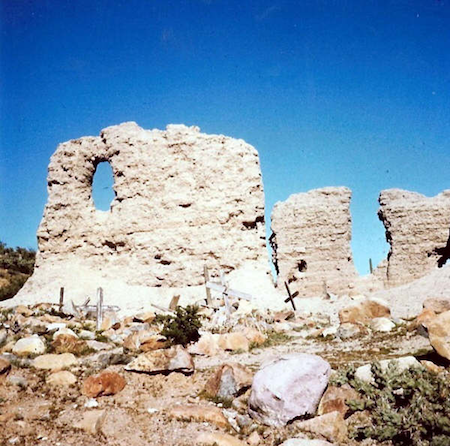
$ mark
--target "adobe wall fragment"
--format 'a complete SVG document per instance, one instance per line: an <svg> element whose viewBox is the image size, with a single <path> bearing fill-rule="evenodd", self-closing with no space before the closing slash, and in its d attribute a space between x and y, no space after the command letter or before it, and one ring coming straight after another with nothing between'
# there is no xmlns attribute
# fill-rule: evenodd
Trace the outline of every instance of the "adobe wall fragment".
<svg viewBox="0 0 450 446"><path fill-rule="evenodd" d="M389 189L381 192L379 198L380 208L378 214L386 229L386 239L390 245L386 277L386 287L393 287L405 284L422 277L429 273L435 268L444 264L450 256L450 190L446 190L434 197L430 198L418 193L399 189Z"/></svg>
<svg viewBox="0 0 450 446"><path fill-rule="evenodd" d="M284 288L284 281L288 283L292 292L298 291L300 296L323 295L325 287L330 292L338 294L347 293L357 277L350 246L351 234L351 218L349 209L351 196L351 191L344 187L329 187L292 195L284 202L278 202L273 209L271 226L272 230L271 243L273 250L273 259L278 275L277 285Z"/></svg>
<svg viewBox="0 0 450 446"><path fill-rule="evenodd" d="M51 159L48 171L48 200L38 232L38 251L35 272L19 296L41 292L57 297L59 286L65 286L68 292L77 287L79 295L92 295L97 286L110 286L109 295L120 292L123 299L133 299L130 289L121 285L145 288L185 287L204 284L203 268L206 263L213 275L221 269L228 273L249 264L263 271L269 270L265 238L263 186L257 150L243 141L223 136L202 134L198 128L181 125L168 125L166 131L141 129L136 123L130 122L104 129L98 137L86 137L60 144ZM92 183L97 164L108 161L113 171L115 197L108 212L96 210L92 197Z"/></svg>

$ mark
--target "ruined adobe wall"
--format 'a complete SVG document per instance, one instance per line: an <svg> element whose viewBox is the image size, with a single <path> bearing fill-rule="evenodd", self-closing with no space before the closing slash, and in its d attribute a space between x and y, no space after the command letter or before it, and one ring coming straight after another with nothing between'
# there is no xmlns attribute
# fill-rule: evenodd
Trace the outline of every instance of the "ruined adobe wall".
<svg viewBox="0 0 450 446"><path fill-rule="evenodd" d="M357 275L353 262L350 244L351 236L351 218L349 209L351 196L351 191L344 187L328 187L290 196L288 200L276 203L271 218L273 259L278 275L277 285L284 290L284 281L288 282L292 292L298 291L300 296L324 295L324 283L329 292L339 294L346 293L353 288Z"/></svg>
<svg viewBox="0 0 450 446"><path fill-rule="evenodd" d="M41 299L58 295L59 286L66 286L67 290L78 289L78 296L89 295L99 286L110 286L109 295L121 292L123 300L132 299L137 288L131 290L121 285L149 288L185 287L204 284L203 268L206 263L214 275L221 269L226 272L235 271L247 264L268 274L269 266L265 238L263 186L257 150L243 141L223 136L202 134L198 128L181 125L169 125L166 130L144 130L133 122L105 128L98 137L85 137L60 144L51 159L48 171L48 200L38 232L38 252L35 273L19 295L23 297L44 290ZM92 197L92 183L97 164L108 161L113 171L115 197L108 212L96 210Z"/></svg>
<svg viewBox="0 0 450 446"><path fill-rule="evenodd" d="M450 189L430 198L418 193L397 189L389 189L381 192L379 199L380 209L378 214L386 229L386 239L390 244L385 283L386 287L392 287L402 285L424 276L437 267L443 265L450 256Z"/></svg>

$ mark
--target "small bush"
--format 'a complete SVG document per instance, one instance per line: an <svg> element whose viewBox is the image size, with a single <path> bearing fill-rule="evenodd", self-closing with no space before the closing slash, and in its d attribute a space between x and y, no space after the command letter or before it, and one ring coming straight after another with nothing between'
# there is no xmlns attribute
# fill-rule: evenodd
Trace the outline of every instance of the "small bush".
<svg viewBox="0 0 450 446"><path fill-rule="evenodd" d="M175 315L171 315L163 316L159 318L164 324L160 334L165 337L173 344L180 344L184 346L192 342L196 342L200 337L198 330L201 326L200 315L198 314L199 308L196 306L191 306L189 305L185 308L178 306L175 311Z"/></svg>
<svg viewBox="0 0 450 446"><path fill-rule="evenodd" d="M382 369L379 363L373 363L372 372L375 382L371 384L363 382L355 378L353 369L348 369L339 375L333 380L335 385L350 384L361 396L361 401L348 401L351 411L366 410L369 415L369 422L365 426L356 428L352 434L354 438L360 440L369 438L380 441L391 441L393 445L406 446L445 446L450 444L450 380L447 374L435 374L421 368L413 368L399 372L395 365L390 365L386 370Z"/></svg>
<svg viewBox="0 0 450 446"><path fill-rule="evenodd" d="M6 286L0 287L0 301L6 300L14 297L17 293L23 286L27 280L29 276L19 275L11 276L9 283Z"/></svg>

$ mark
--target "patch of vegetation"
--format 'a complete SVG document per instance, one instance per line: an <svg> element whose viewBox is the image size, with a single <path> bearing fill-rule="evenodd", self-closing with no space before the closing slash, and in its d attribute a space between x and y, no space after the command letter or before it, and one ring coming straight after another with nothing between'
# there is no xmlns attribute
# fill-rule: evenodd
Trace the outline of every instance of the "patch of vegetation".
<svg viewBox="0 0 450 446"><path fill-rule="evenodd" d="M435 374L425 369L419 368L411 368L400 372L394 364L383 370L379 363L372 363L372 372L374 379L374 384L364 382L355 378L355 368L350 367L337 374L332 381L335 385L349 384L360 394L361 400L348 401L348 405L353 412L366 410L369 416L369 421L365 426L354 428L352 435L357 440L369 438L379 441L391 441L393 445L404 446L444 446L449 444L448 440L450 436L450 380L448 374Z"/></svg>
<svg viewBox="0 0 450 446"><path fill-rule="evenodd" d="M160 333L163 336L173 345L178 344L185 346L192 342L196 342L200 337L198 330L201 328L201 324L199 312L199 307L189 305L185 307L177 306L174 315L158 316L159 322L163 322L163 327Z"/></svg>
<svg viewBox="0 0 450 446"><path fill-rule="evenodd" d="M225 398L218 396L212 396L209 394L204 390L202 390L198 395L198 397L211 402L217 405L220 404L223 408L228 409L232 407L233 398Z"/></svg>
<svg viewBox="0 0 450 446"><path fill-rule="evenodd" d="M0 268L5 269L9 271L30 275L32 274L34 268L35 258L36 252L33 250L19 247L13 248L7 247L7 245L0 241Z"/></svg>
<svg viewBox="0 0 450 446"><path fill-rule="evenodd" d="M33 250L19 247L13 248L7 247L7 245L0 241L0 266L1 278L4 285L0 287L0 301L6 300L12 298L22 287L28 278L33 272L35 260L35 251Z"/></svg>
<svg viewBox="0 0 450 446"><path fill-rule="evenodd" d="M250 343L249 349L252 350L256 348L266 348L287 343L295 338L282 332L271 331L266 333L266 340L261 344L254 342Z"/></svg>
<svg viewBox="0 0 450 446"><path fill-rule="evenodd" d="M95 334L95 340L99 342L109 343L109 338L104 335L102 331L96 331Z"/></svg>

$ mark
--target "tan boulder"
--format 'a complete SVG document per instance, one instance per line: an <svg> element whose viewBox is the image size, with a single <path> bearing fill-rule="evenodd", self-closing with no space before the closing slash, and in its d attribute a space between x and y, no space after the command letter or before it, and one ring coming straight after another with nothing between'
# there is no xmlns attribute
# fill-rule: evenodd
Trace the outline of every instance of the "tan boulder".
<svg viewBox="0 0 450 446"><path fill-rule="evenodd" d="M60 334L53 340L51 344L53 348L56 353L72 353L78 355L82 354L87 349L87 345L85 341L73 336L69 334Z"/></svg>
<svg viewBox="0 0 450 446"><path fill-rule="evenodd" d="M194 421L199 422L207 422L215 425L219 427L229 427L229 423L227 419L219 408L215 406L197 406L179 405L181 406L176 406L169 410L167 414L170 418L174 418L178 420Z"/></svg>
<svg viewBox="0 0 450 446"><path fill-rule="evenodd" d="M427 298L423 303L423 305L424 309L428 309L432 311L437 314L444 313L442 312L450 311L450 298L448 299L431 298Z"/></svg>
<svg viewBox="0 0 450 446"><path fill-rule="evenodd" d="M150 373L165 373L175 371L185 373L192 373L195 367L192 357L182 346L177 345L167 349L156 350L140 354L138 357L125 366L125 370Z"/></svg>
<svg viewBox="0 0 450 446"><path fill-rule="evenodd" d="M18 314L27 317L31 316L33 313L33 311L26 306L24 305L18 305L15 309L15 314Z"/></svg>
<svg viewBox="0 0 450 446"><path fill-rule="evenodd" d="M215 433L202 433L196 438L195 443L196 445L229 446L246 446L246 444L240 440L228 434L224 434L213 432Z"/></svg>
<svg viewBox="0 0 450 446"><path fill-rule="evenodd" d="M76 383L77 379L75 375L68 371L60 371L51 374L47 377L46 382L51 385L58 386L68 386L72 385Z"/></svg>
<svg viewBox="0 0 450 446"><path fill-rule="evenodd" d="M258 330L254 328L250 327L246 327L243 329L243 333L250 343L256 345L263 345L267 338L267 336L262 333Z"/></svg>
<svg viewBox="0 0 450 446"><path fill-rule="evenodd" d="M33 336L29 337L23 338L17 341L12 349L13 353L19 356L37 355L45 353L46 349L45 344L41 338L37 336Z"/></svg>
<svg viewBox="0 0 450 446"><path fill-rule="evenodd" d="M192 345L188 346L188 351L193 354L199 355L214 356L218 354L222 350L219 346L219 340L221 335L218 334L204 333L197 342Z"/></svg>
<svg viewBox="0 0 450 446"><path fill-rule="evenodd" d="M347 426L341 413L336 411L335 411L304 421L295 424L301 431L310 433L324 437L328 441L340 443L348 439L348 435Z"/></svg>
<svg viewBox="0 0 450 446"><path fill-rule="evenodd" d="M11 364L10 361L4 358L0 358L0 375L5 374L9 372L11 368Z"/></svg>
<svg viewBox="0 0 450 446"><path fill-rule="evenodd" d="M249 437L248 436L247 441L248 445L252 446L256 446L263 443L261 442L263 441L261 437L258 433L257 431L253 431Z"/></svg>
<svg viewBox="0 0 450 446"><path fill-rule="evenodd" d="M366 323L375 318L386 317L390 317L390 310L384 302L373 299L366 299L366 300L359 302L355 305L342 309L339 313L339 317L341 324L348 323Z"/></svg>
<svg viewBox="0 0 450 446"><path fill-rule="evenodd" d="M204 389L206 394L212 397L231 398L239 394L251 386L253 377L253 373L246 367L240 364L225 364L221 366L207 382Z"/></svg>
<svg viewBox="0 0 450 446"><path fill-rule="evenodd" d="M219 347L223 349L223 350L236 351L240 350L245 351L249 351L249 341L243 333L239 332L235 332L231 333L228 333L220 335L218 342Z"/></svg>
<svg viewBox="0 0 450 446"><path fill-rule="evenodd" d="M450 360L450 311L446 311L438 315L438 316L428 323L428 329L429 339L432 346L437 352L441 356L449 360Z"/></svg>
<svg viewBox="0 0 450 446"><path fill-rule="evenodd" d="M91 410L85 413L84 412L82 419L76 423L75 423L74 427L82 430L92 435L96 435L100 433L102 429L106 416L106 410Z"/></svg>
<svg viewBox="0 0 450 446"><path fill-rule="evenodd" d="M138 322L147 323L151 323L156 318L156 314L152 311L147 311L138 314L134 316L134 320Z"/></svg>
<svg viewBox="0 0 450 446"><path fill-rule="evenodd" d="M346 403L350 400L355 400L359 399L358 393L347 384L341 387L338 387L330 385L327 389L322 397L317 411L318 415L322 415L333 412L340 412L344 418L349 409Z"/></svg>
<svg viewBox="0 0 450 446"><path fill-rule="evenodd" d="M32 363L33 367L38 369L53 370L61 370L78 364L77 358L71 353L64 353L60 354L47 354L39 356L34 359Z"/></svg>
<svg viewBox="0 0 450 446"><path fill-rule="evenodd" d="M422 365L429 371L433 373L438 374L443 372L446 370L445 367L436 365L436 364L431 361L425 360L421 360L420 363Z"/></svg>
<svg viewBox="0 0 450 446"><path fill-rule="evenodd" d="M429 323L430 322L434 319L436 318L437 314L436 312L429 308L425 308L418 316L416 319L418 325L421 325L427 328Z"/></svg>
<svg viewBox="0 0 450 446"><path fill-rule="evenodd" d="M83 383L82 393L87 396L91 398L100 396L104 396L113 395L121 391L125 387L126 383L125 379L117 373L113 372L103 372L102 374L89 376Z"/></svg>

